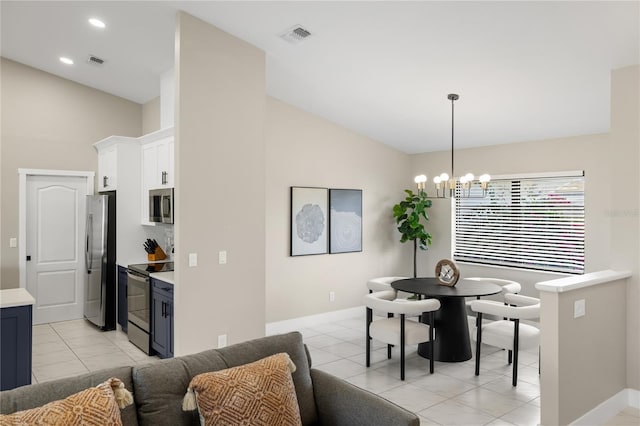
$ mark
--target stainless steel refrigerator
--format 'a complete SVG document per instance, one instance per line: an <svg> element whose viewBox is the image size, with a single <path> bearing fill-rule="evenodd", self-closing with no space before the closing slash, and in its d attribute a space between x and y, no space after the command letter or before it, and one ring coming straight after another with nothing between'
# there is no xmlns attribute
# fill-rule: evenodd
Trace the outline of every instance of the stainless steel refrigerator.
<svg viewBox="0 0 640 426"><path fill-rule="evenodd" d="M87 196L87 207L85 249L85 259L86 271L84 293L84 317L88 320L104 330L115 330L116 316L116 292L117 286L116 275L116 196L114 191Z"/></svg>

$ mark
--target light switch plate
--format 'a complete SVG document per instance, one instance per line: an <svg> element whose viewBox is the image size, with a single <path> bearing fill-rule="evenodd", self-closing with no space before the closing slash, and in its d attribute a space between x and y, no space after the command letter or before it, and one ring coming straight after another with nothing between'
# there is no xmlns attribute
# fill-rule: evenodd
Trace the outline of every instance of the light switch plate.
<svg viewBox="0 0 640 426"><path fill-rule="evenodd" d="M581 300L576 300L574 303L574 318L585 316L586 312L586 304L585 299L579 299Z"/></svg>
<svg viewBox="0 0 640 426"><path fill-rule="evenodd" d="M225 334L218 336L218 348L222 348L226 346L227 346L227 335Z"/></svg>
<svg viewBox="0 0 640 426"><path fill-rule="evenodd" d="M197 261L198 263L197 257L197 253L189 253L188 258L188 263L189 267L193 267L197 266Z"/></svg>
<svg viewBox="0 0 640 426"><path fill-rule="evenodd" d="M219 264L226 264L227 262L227 251L222 250L224 251L219 251Z"/></svg>
<svg viewBox="0 0 640 426"><path fill-rule="evenodd" d="M11 248L16 248L17 246L17 238L13 237L11 239L10 237L9 246Z"/></svg>

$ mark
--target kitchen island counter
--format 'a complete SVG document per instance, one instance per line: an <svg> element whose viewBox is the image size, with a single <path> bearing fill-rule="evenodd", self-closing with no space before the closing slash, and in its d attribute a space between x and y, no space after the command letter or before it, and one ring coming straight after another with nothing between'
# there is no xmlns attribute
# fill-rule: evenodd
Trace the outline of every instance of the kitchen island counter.
<svg viewBox="0 0 640 426"><path fill-rule="evenodd" d="M31 305L35 304L35 300L31 294L27 290L23 288L14 288L10 289L0 290L0 308L4 308L22 306Z"/></svg>

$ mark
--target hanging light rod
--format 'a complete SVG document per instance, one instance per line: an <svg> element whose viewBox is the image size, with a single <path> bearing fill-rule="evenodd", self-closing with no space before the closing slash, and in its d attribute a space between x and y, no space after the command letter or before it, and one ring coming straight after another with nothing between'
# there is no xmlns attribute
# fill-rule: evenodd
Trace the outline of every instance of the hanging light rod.
<svg viewBox="0 0 640 426"><path fill-rule="evenodd" d="M454 147L454 102L459 99L459 94L448 94L447 98L451 101L451 175L444 172L439 175L434 177L433 181L435 185L436 193L435 198L482 198L486 197L491 175L486 174L480 175L476 182L474 175L470 173L465 174L458 179L455 178ZM427 175L417 175L414 180L417 186L419 192L424 192L427 179ZM481 194L476 191L472 191L473 187L481 189Z"/></svg>

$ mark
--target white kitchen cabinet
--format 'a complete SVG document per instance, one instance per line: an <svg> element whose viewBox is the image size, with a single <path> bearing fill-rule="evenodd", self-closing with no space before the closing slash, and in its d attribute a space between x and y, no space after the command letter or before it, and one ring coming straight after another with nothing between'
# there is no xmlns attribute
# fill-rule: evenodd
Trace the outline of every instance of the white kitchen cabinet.
<svg viewBox="0 0 640 426"><path fill-rule="evenodd" d="M144 225L154 225L149 220L149 190L174 187L174 143L173 128L167 128L152 133L139 138L141 146L141 170L142 180L141 184L142 214L141 220Z"/></svg>
<svg viewBox="0 0 640 426"><path fill-rule="evenodd" d="M174 141L173 136L159 142L156 152L157 154L157 174L160 178L160 188L170 188L174 187Z"/></svg>
<svg viewBox="0 0 640 426"><path fill-rule="evenodd" d="M116 263L127 265L130 259L138 258L142 249L141 243L147 238L144 228L140 224L141 213L140 190L141 177L140 166L141 158L139 138L116 136L111 136L93 144L98 153L98 192L116 190Z"/></svg>
<svg viewBox="0 0 640 426"><path fill-rule="evenodd" d="M174 147L173 136L155 142L149 143L142 146L143 167L143 186L149 189L153 189L170 188L174 187Z"/></svg>
<svg viewBox="0 0 640 426"><path fill-rule="evenodd" d="M115 144L98 150L98 191L109 191L117 189L117 163L118 149L117 144Z"/></svg>

